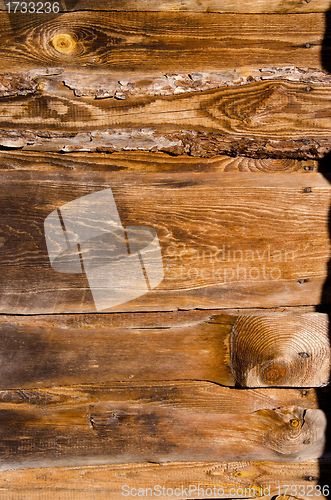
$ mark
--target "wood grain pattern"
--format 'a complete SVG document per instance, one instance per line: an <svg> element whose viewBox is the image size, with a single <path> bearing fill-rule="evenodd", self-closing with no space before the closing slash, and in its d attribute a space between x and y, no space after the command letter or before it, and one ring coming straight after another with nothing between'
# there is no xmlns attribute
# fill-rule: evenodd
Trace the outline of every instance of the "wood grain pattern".
<svg viewBox="0 0 331 500"><path fill-rule="evenodd" d="M314 390L297 391L293 390L280 391L271 389L245 390L228 389L206 383L177 382L160 384L154 383L144 385L119 383L111 386L90 385L28 390L0 391L1 441L1 466L3 470L26 467L91 465L116 463L182 461L233 461L270 460L280 462L291 460L308 461L321 456L328 457L329 450L324 450L326 419L324 412L319 410Z"/></svg>
<svg viewBox="0 0 331 500"><path fill-rule="evenodd" d="M4 97L0 102L0 145L7 147L23 147L30 150L53 149L65 152L74 150L89 151L108 151L133 150L163 151L178 155L187 153L194 156L214 156L221 151L231 155L248 154L256 156L292 156L298 158L321 157L331 149L330 85L273 80L256 82L232 87L224 87L203 91L185 92L170 96L150 95L126 97L124 93L121 99L106 98L76 97L68 87L50 80L32 94Z"/></svg>
<svg viewBox="0 0 331 500"><path fill-rule="evenodd" d="M330 76L326 74L326 56L331 48L325 12L331 7L329 0L226 0L104 1L62 1L63 10L76 10L55 16L0 15L0 149L19 150L0 154L0 478L0 499L41 498L124 498L119 492L124 482L132 486L195 484L224 487L225 493L213 496L284 500L277 483L313 486L330 472L330 446L326 429L331 390L228 389L207 381L240 386L319 386L328 382L330 373L330 349L327 314L253 311L220 314L219 308L290 306L331 302L328 285L330 185L316 170L316 161L330 151ZM43 220L52 210L78 197L111 187L124 225L148 225L158 230L166 278L157 289L109 314L64 314L95 311L86 275L61 275L50 268L44 239ZM232 491L232 486L252 488L246 496ZM295 498L313 498L308 488ZM82 152L65 156L41 152ZM47 316L14 316L34 313Z"/></svg>
<svg viewBox="0 0 331 500"><path fill-rule="evenodd" d="M0 471L0 486L3 493L8 499L33 498L48 499L55 495L57 499L88 499L95 498L104 500L123 498L122 492L140 488L145 489L160 486L158 498L170 498L162 494L163 488L169 489L169 493L176 488L183 488L186 499L197 499L197 486L206 491L210 488L216 488L212 498L233 498L236 490L238 496L242 493L241 488L246 489L246 498L255 498L257 494L270 491L271 495L277 495L286 492L286 486L292 487L305 492L313 494L319 490L314 488L318 485L319 467L317 461L281 464L276 462L246 462L235 461L231 462L210 462L164 463L105 465L78 467L67 467L23 469Z"/></svg>
<svg viewBox="0 0 331 500"><path fill-rule="evenodd" d="M221 155L210 158L202 158L190 157L185 155L173 156L163 153L151 153L140 151L115 152L111 154L97 153L87 155L86 153L71 153L66 155L55 153L13 150L9 151L0 151L0 163L3 170L38 172L44 170L54 169L64 173L69 172L80 172L89 171L112 172L161 173L176 173L187 172L193 174L200 172L221 173L239 172L264 173L268 174L291 173L303 174L318 172L318 162L314 160L298 160L287 158L274 159L268 158L232 157Z"/></svg>
<svg viewBox="0 0 331 500"><path fill-rule="evenodd" d="M269 385L270 386L307 386L324 385L329 382L330 372L330 345L328 319L326 315L307 314L303 315L284 315L275 313L267 317L239 315L234 323L230 342L231 368L239 385L254 387Z"/></svg>
<svg viewBox="0 0 331 500"><path fill-rule="evenodd" d="M327 315L316 313L284 313L256 312L250 316L236 313L219 315L216 311L185 311L174 313L40 316L36 317L0 316L0 389L19 388L23 389L30 388L90 383L97 379L99 383L126 381L205 380L228 386L257 387L278 386L291 387L315 387L328 384L330 376L330 353L328 321Z"/></svg>
<svg viewBox="0 0 331 500"><path fill-rule="evenodd" d="M50 17L19 14L9 16L3 11L0 15L1 32L0 37L0 70L7 72L9 68L23 71L28 68L39 67L55 68L64 66L94 68L108 68L114 71L135 71L142 75L163 73L219 70L236 67L290 65L322 69L321 52L325 28L325 17L323 13L282 15L278 14L243 14L183 13L179 16L176 12L84 12L74 12ZM69 35L72 40L69 53L66 44L56 43L60 34Z"/></svg>
<svg viewBox="0 0 331 500"><path fill-rule="evenodd" d="M287 82L296 82L309 84L317 84L331 87L331 75L325 71L311 68L301 68L293 66L278 67L267 66L247 68L234 68L221 71L204 71L185 73L176 73L146 76L129 72L89 71L84 69L58 68L52 70L45 68L36 68L27 72L7 72L0 74L0 97L8 97L32 95L46 89L50 92L64 92L63 85L73 91L73 96L69 92L70 97L78 97L87 96L98 99L114 98L121 101L130 97L155 96L175 96L181 94L213 90L224 87L237 87L249 83L281 80Z"/></svg>
<svg viewBox="0 0 331 500"><path fill-rule="evenodd" d="M93 3L90 0L62 1L60 3L61 12L72 12L82 10L127 11L176 11L183 12L187 11L206 12L239 13L308 13L323 12L327 11L330 5L329 0L247 0L243 2L239 0L200 0L164 0L160 3L155 0L139 0L139 3L133 0L93 0ZM6 10L2 2L0 2L0 10Z"/></svg>
<svg viewBox="0 0 331 500"><path fill-rule="evenodd" d="M81 196L108 188L112 189L124 227L135 225L155 228L159 238L163 260L164 280L159 286L147 294L113 310L152 311L200 308L208 309L231 307L273 307L287 305L313 305L319 303L326 276L326 266L329 255L328 215L330 199L330 184L319 174L280 174L196 172L168 173L144 173L85 169L64 170L50 164L50 168L31 171L2 169L1 174L2 190L0 196L0 204L2 213L0 258L1 266L1 313L16 313L95 312L95 308L85 274L65 274L55 271L50 267L44 235L44 220L50 212L68 202ZM323 301L328 302L327 289L324 287Z"/></svg>
<svg viewBox="0 0 331 500"><path fill-rule="evenodd" d="M197 92L220 89L224 87L236 87L246 84L256 82L279 81L305 83L309 88L312 83L331 87L331 75L325 71L309 68L299 68L294 66L276 67L265 67L261 66L249 68L237 68L214 72L209 71L191 72L187 74L181 72L156 76L141 76L130 73L112 73L81 71L83 70L73 72L70 68L62 68L50 75L44 69L34 70L25 74L19 73L7 73L2 75L0 91L2 96L34 94L40 88L48 89L61 88L60 82L71 89L76 97L89 96L98 99L113 98L121 100L136 96L174 96Z"/></svg>

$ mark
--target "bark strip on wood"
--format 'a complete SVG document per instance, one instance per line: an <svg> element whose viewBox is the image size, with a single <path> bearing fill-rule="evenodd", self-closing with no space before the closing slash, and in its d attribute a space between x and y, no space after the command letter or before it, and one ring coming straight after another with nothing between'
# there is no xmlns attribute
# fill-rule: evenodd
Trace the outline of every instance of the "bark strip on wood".
<svg viewBox="0 0 331 500"><path fill-rule="evenodd" d="M119 99L95 99L74 96L72 90L51 80L31 94L21 81L14 78L5 88L5 93L11 94L0 101L0 146L9 148L14 147L36 150L41 149L59 150L63 152L76 151L108 151L133 150L164 151L175 155L186 154L193 156L214 156L222 152L233 155L243 154L264 157L268 156L320 157L331 149L330 102L330 85L284 81L280 80L262 81L231 87L224 87L198 92L185 92L172 95L158 95L126 96L124 88ZM25 95L18 96L13 95L13 80Z"/></svg>

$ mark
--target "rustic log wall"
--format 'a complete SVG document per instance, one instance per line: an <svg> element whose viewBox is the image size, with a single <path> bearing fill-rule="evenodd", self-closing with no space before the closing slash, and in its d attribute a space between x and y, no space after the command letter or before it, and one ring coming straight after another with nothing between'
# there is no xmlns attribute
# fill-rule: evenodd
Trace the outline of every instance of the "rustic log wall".
<svg viewBox="0 0 331 500"><path fill-rule="evenodd" d="M327 485L331 485L329 428L330 422L330 381L330 186L328 156L331 150L331 0L229 0L101 1L60 1L60 14L8 13L4 3L0 4L0 313L0 499L34 498L123 498L123 488L187 488L178 498L198 498L198 491L186 491L191 485L215 489L213 498L244 497L283 498L327 497ZM76 198L111 188L124 227L145 226L156 229L162 253L164 278L161 284L141 297L99 314L96 310L86 274L62 274L51 267L46 246L43 221L53 211ZM158 498L170 498L167 491Z"/></svg>

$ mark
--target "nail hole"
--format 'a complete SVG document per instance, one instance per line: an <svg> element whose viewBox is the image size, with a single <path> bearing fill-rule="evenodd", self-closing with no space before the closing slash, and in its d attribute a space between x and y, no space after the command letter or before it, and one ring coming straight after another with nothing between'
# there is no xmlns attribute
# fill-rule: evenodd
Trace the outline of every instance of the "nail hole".
<svg viewBox="0 0 331 500"><path fill-rule="evenodd" d="M303 284L309 282L309 278L301 278L297 280L299 281L298 282L299 284Z"/></svg>
<svg viewBox="0 0 331 500"><path fill-rule="evenodd" d="M309 358L310 356L310 354L306 352L299 352L298 355L303 358Z"/></svg>
<svg viewBox="0 0 331 500"><path fill-rule="evenodd" d="M312 188L310 187L306 187L303 189L303 193L311 193L312 192Z"/></svg>
<svg viewBox="0 0 331 500"><path fill-rule="evenodd" d="M316 478L315 478L312 476L306 476L305 475L304 480L309 481L313 481L318 479Z"/></svg>

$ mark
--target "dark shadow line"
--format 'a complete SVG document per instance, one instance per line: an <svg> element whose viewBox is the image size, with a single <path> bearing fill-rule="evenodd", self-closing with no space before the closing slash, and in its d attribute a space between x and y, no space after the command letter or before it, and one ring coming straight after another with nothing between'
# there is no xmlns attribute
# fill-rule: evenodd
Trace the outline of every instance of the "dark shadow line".
<svg viewBox="0 0 331 500"><path fill-rule="evenodd" d="M330 460L331 442L331 393L330 388L322 388L316 390L317 399L319 404L319 408L323 410L326 416L327 420L326 438L323 456L319 460L319 487L327 494L323 495L327 498L331 498L331 464ZM323 70L331 74L331 6L326 14L325 31L321 53L321 59ZM327 265L326 279L323 288L321 298L321 304L318 310L322 311L328 315L329 325L329 344L331 345L331 278L331 258ZM324 176L327 181L331 184L331 150L319 161L319 167L318 171ZM329 241L331 241L331 207L329 207L328 222Z"/></svg>

